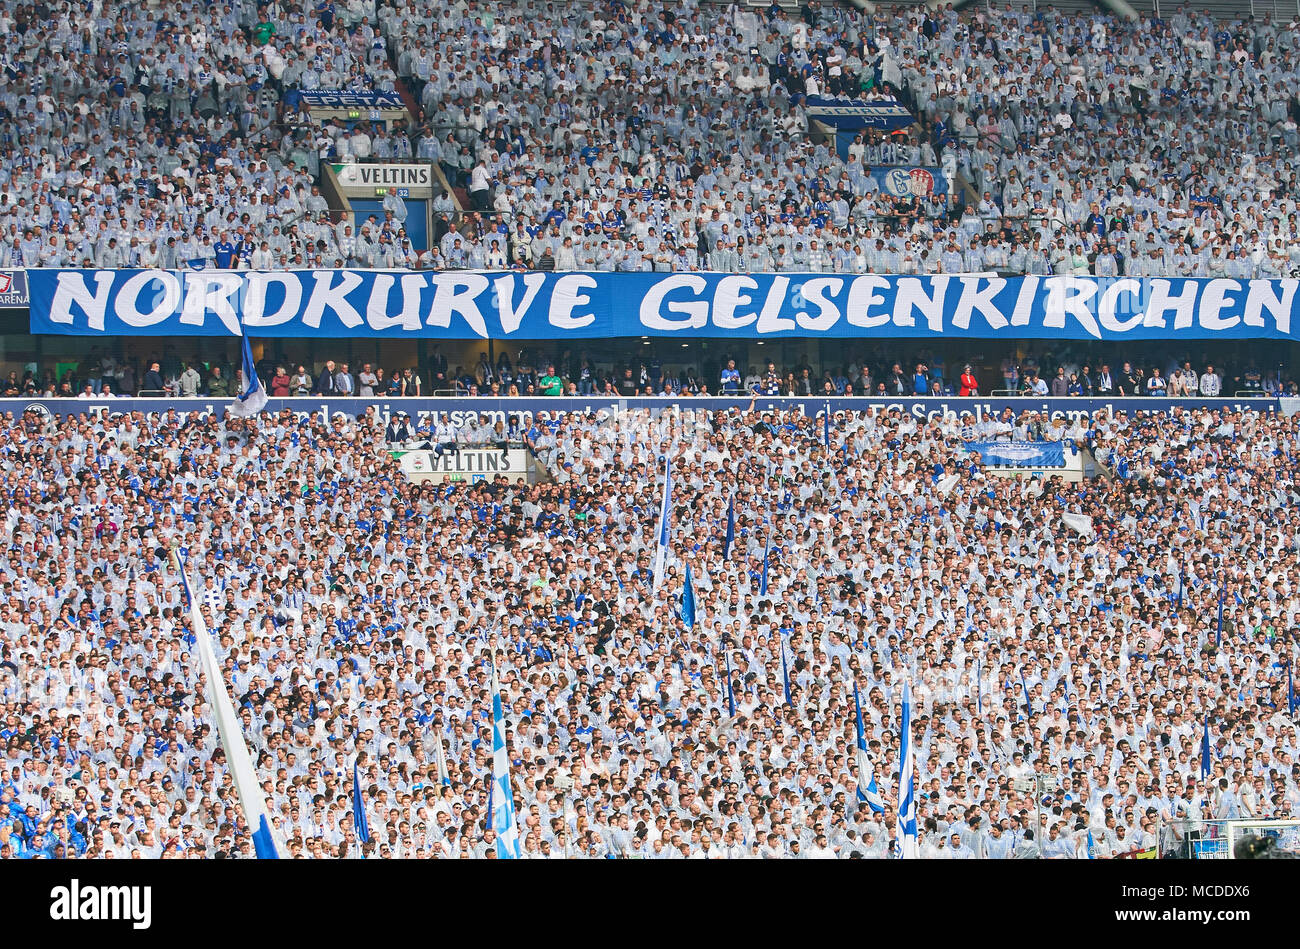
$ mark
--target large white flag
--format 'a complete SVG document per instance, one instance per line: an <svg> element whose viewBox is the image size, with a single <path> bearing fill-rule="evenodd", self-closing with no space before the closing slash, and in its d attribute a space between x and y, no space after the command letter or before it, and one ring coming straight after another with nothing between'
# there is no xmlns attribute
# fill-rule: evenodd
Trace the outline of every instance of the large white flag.
<svg viewBox="0 0 1300 949"><path fill-rule="evenodd" d="M491 824L496 834L496 852L498 859L518 859L522 857L511 784L508 752L505 740L506 725L500 685L494 664L491 676L491 684L493 708L493 804L490 815Z"/></svg>
<svg viewBox="0 0 1300 949"><path fill-rule="evenodd" d="M657 590L661 583L665 568L670 544L670 519L672 490L671 459L665 457L665 478L659 523L656 538L657 546L653 577L653 587Z"/></svg>
<svg viewBox="0 0 1300 949"><path fill-rule="evenodd" d="M1087 537L1095 536L1095 526L1092 518L1086 515L1066 512L1061 515L1061 520L1069 527L1081 535Z"/></svg>
<svg viewBox="0 0 1300 949"><path fill-rule="evenodd" d="M206 695L248 828L251 833L256 854L259 859L277 859L279 855L268 816L265 795L256 777L255 769L221 670L215 658L210 638L190 585L185 557L178 552L177 560L197 647L199 669L206 679Z"/></svg>

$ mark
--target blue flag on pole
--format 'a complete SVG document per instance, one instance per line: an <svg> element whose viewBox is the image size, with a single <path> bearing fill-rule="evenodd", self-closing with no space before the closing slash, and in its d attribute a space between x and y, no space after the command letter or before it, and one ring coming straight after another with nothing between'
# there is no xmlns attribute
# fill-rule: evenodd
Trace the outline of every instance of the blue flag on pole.
<svg viewBox="0 0 1300 949"><path fill-rule="evenodd" d="M696 602L693 590L693 581L691 568L688 562L685 572L685 580L681 600L681 619L689 629L694 629L696 622Z"/></svg>
<svg viewBox="0 0 1300 949"><path fill-rule="evenodd" d="M916 858L918 854L918 831L914 781L914 771L911 728L912 710L912 695L909 681L905 681L902 704L902 714L900 728L900 772L898 784L898 841L896 845L896 856L900 858Z"/></svg>
<svg viewBox="0 0 1300 949"><path fill-rule="evenodd" d="M241 337L243 389L240 395L229 407L230 414L239 417L249 417L257 414L264 410L268 401L268 396L256 372L249 338L245 332Z"/></svg>
<svg viewBox="0 0 1300 949"><path fill-rule="evenodd" d="M858 686L854 682L854 695L856 719L856 764L858 769L857 800L859 805L867 804L874 813L884 813L885 805L880 795L869 756L866 742Z"/></svg>
<svg viewBox="0 0 1300 949"><path fill-rule="evenodd" d="M1026 681L1022 669L1021 673L1022 687L1027 708L1027 714L1032 714L1033 711L1032 704Z"/></svg>
<svg viewBox="0 0 1300 949"><path fill-rule="evenodd" d="M665 476L659 523L657 533L657 546L653 580L653 587L657 590L661 584L666 563L670 541L670 520L672 489L671 460L665 457Z"/></svg>
<svg viewBox="0 0 1300 949"><path fill-rule="evenodd" d="M1092 831L1090 828L1087 832L1087 859L1096 859L1095 847L1095 843Z"/></svg>
<svg viewBox="0 0 1300 949"><path fill-rule="evenodd" d="M982 694L981 671L981 661L977 655L976 662L976 670L975 670L977 698L977 710L978 714L982 715Z"/></svg>
<svg viewBox="0 0 1300 949"><path fill-rule="evenodd" d="M1296 698L1293 685L1292 671L1293 661L1289 660L1287 669L1288 673L1288 716L1294 719L1296 711Z"/></svg>
<svg viewBox="0 0 1300 949"><path fill-rule="evenodd" d="M736 710L729 659L729 653L724 647L724 665L726 677L726 691L729 717L734 719L736 716Z"/></svg>
<svg viewBox="0 0 1300 949"><path fill-rule="evenodd" d="M493 828L496 834L496 850L498 859L521 859L521 851L518 827L516 821L508 757L504 734L506 728L500 686L494 665L492 672L491 683L493 710L493 771L491 816Z"/></svg>
<svg viewBox="0 0 1300 949"><path fill-rule="evenodd" d="M828 400L823 418L824 423L823 428L824 442L827 449L831 448L830 423L830 404Z"/></svg>
<svg viewBox="0 0 1300 949"><path fill-rule="evenodd" d="M1208 728L1208 717L1203 717L1203 734L1201 746L1201 773L1203 777L1208 777L1211 772L1211 766L1210 762L1211 754L1211 746Z"/></svg>
<svg viewBox="0 0 1300 949"><path fill-rule="evenodd" d="M778 634L781 638L781 650L783 681L785 701L788 705L792 705L791 688L785 649L784 635L778 631Z"/></svg>
<svg viewBox="0 0 1300 949"><path fill-rule="evenodd" d="M729 560L730 553L734 545L735 535L735 522L734 493L728 505L726 533L724 543L723 560Z"/></svg>
<svg viewBox="0 0 1300 949"><path fill-rule="evenodd" d="M362 796L362 791L359 777L358 760L354 759L353 806L354 831L359 842L365 844L370 842L371 837L368 827L368 822Z"/></svg>

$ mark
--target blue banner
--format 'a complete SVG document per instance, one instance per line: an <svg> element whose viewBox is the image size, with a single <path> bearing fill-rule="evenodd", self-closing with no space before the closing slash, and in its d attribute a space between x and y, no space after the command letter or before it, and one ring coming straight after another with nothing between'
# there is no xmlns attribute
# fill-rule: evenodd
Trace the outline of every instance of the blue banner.
<svg viewBox="0 0 1300 949"><path fill-rule="evenodd" d="M942 195L948 192L947 181L940 168L936 167L906 166L877 166L870 168L870 173L882 192L897 197L915 196L922 197L933 193Z"/></svg>
<svg viewBox="0 0 1300 949"><path fill-rule="evenodd" d="M269 398L265 413L274 414L286 409L305 417L318 413L325 418L337 415L360 416L373 409L385 425L392 416L405 411L416 424L425 424L444 412L452 424L461 425L471 416L486 414L494 422L515 413L525 419L551 419L573 413L584 415L640 410L656 412L669 407L766 411L795 410L814 418L828 412L886 413L898 411L920 421L967 416L977 422L1009 409L1016 415L1027 410L1042 413L1049 421L1087 419L1098 413L1172 412L1177 408L1277 413L1283 409L1278 400L1265 398L1240 399L1220 398L1178 399L1154 398L1093 399L1089 398L811 398L807 397L709 398L640 397L623 399L594 397L475 398ZM113 414L174 412L224 415L230 404L231 398L96 398L90 399L0 399L0 413L10 412L19 417L25 410L56 417L103 413ZM832 428L832 449L836 449L838 436Z"/></svg>
<svg viewBox="0 0 1300 949"><path fill-rule="evenodd" d="M1024 467L1037 468L1064 467L1065 463L1063 442L1000 441L982 442L965 442L967 450L979 454L984 464L999 467Z"/></svg>
<svg viewBox="0 0 1300 949"><path fill-rule="evenodd" d="M33 334L107 336L238 336L245 326L252 335L274 337L569 339L657 336L687 338L813 338L817 337L1059 339L1296 339L1297 279L1145 278L833 275L793 272L771 274L406 271L284 271L28 270Z"/></svg>
<svg viewBox="0 0 1300 949"><path fill-rule="evenodd" d="M300 90L297 94L301 103L309 107L320 108L351 109L405 109L405 105L399 93L367 90Z"/></svg>
<svg viewBox="0 0 1300 949"><path fill-rule="evenodd" d="M29 304L29 297L26 270L0 270L0 308L27 308Z"/></svg>
<svg viewBox="0 0 1300 949"><path fill-rule="evenodd" d="M909 110L895 99L885 98L870 100L842 97L808 96L805 108L807 117L838 129L870 129L891 131L907 127L915 123L915 118Z"/></svg>

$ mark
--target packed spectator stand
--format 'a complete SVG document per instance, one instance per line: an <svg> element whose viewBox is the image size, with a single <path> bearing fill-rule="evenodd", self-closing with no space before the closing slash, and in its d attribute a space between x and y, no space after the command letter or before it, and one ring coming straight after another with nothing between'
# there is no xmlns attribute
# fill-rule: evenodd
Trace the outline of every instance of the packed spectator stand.
<svg viewBox="0 0 1300 949"><path fill-rule="evenodd" d="M214 266L259 269L325 266L940 273L977 272L1281 276L1296 268L1297 26L1262 15L1223 23L1180 7L1161 20L975 5L957 12L882 7L871 16L845 3L810 3L800 12L716 3L586 3L522 2L377 3L103 5L0 4L0 111L8 157L0 166L0 267ZM454 191L434 203L433 247L417 249L405 234L403 202L389 195L382 213L358 222L330 208L316 177L323 161L402 160L435 162ZM842 160L830 144L813 144L803 104L815 93L873 98L897 94L918 120L897 136L866 130ZM363 118L312 123L298 106L301 90L400 90L410 97L411 120L384 129ZM942 166L950 194L884 194L869 169L881 166Z"/></svg>
<svg viewBox="0 0 1300 949"><path fill-rule="evenodd" d="M549 483L408 484L383 453L383 419L277 415L248 422L180 414L6 418L7 524L13 541L4 574L0 856L251 856L191 662L188 626L167 548L188 548L203 578L198 595L279 828L294 856L480 856L494 852L484 815L491 771L488 666L494 658L504 686L525 855L669 857L887 857L896 834L894 816L856 804L853 685L859 689L874 775L887 801L896 793L900 681L913 681L922 856L1085 856L1087 836L1102 857L1156 845L1175 850L1214 817L1292 816L1300 799L1300 767L1286 690L1297 621L1296 418L1227 410L1099 416L1050 427L1126 476L1076 486L987 478L962 439L1045 429L1037 416L919 421L899 412L838 414L830 427L800 413L683 410L509 421L554 473ZM665 456L675 475L669 574L655 591L650 573ZM357 759L373 842L355 843L350 788ZM1051 779L1039 841L1034 803L1016 781L1037 771ZM693 629L679 619L685 565L691 564L699 605ZM728 504L735 504L735 541L724 557ZM1088 517L1096 532L1076 535L1064 516ZM436 743L443 742L450 783L438 780ZM1211 762L1202 774L1202 725L1208 726Z"/></svg>
<svg viewBox="0 0 1300 949"><path fill-rule="evenodd" d="M1298 394L1289 361L1253 341L1187 347L981 342L982 359L914 340L839 344L835 359L711 357L687 366L637 339L612 358L548 341L449 363L439 349L387 365L344 348L321 362L289 360L280 340L264 339L260 376L270 396L667 396L664 409L445 414L278 412L241 420L221 411L102 412L110 395L233 398L244 386L233 346L169 339L127 354L115 339L9 372L0 396L84 398L68 415L37 406L0 417L0 507L8 552L0 567L0 858L252 857L254 849L210 714L213 686L229 689L288 857L493 857L491 675L500 675L522 848L527 858L885 858L896 852L902 682L912 683L920 856L961 859L1186 853L1221 820L1300 817L1293 665L1300 635L1300 422L1287 413L1158 398ZM1286 276L1297 266L1297 19L1219 21L1180 7L1162 20L988 6L942 10L669 2L26 3L0 3L0 268L370 268ZM922 418L879 404L821 419L789 408L726 408L687 396L985 395L993 390L1046 397L1151 395L1149 411L1102 410L1057 420L1036 408ZM340 215L320 187L329 162L430 161L451 189L433 203L433 247L414 246L396 192L365 222ZM408 482L390 448L521 444L545 467L541 481ZM1067 442L1095 459L1103 476L1076 484L995 476L967 445L994 440ZM866 131L841 155L809 134L808 95L902 100L917 118L900 136ZM312 120L300 94L309 89L400 92L411 121ZM224 684L195 672L195 636L170 551L187 550ZM871 167L936 167L948 193L885 194ZM665 470L673 472L666 579L652 579ZM883 812L863 802L854 690ZM371 842L358 841L355 809L368 814ZM699 606L685 619L686 568Z"/></svg>

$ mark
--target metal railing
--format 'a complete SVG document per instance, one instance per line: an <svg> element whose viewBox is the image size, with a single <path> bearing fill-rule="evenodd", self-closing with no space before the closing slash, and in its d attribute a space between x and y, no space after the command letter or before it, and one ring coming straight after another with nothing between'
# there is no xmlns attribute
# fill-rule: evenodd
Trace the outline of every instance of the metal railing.
<svg viewBox="0 0 1300 949"><path fill-rule="evenodd" d="M1251 818L1233 819L1196 819L1175 821L1163 827L1168 832L1159 834L1159 854L1163 857L1190 859L1235 859L1234 850L1244 838L1256 837L1254 844L1290 854L1300 854L1300 821L1291 819Z"/></svg>

